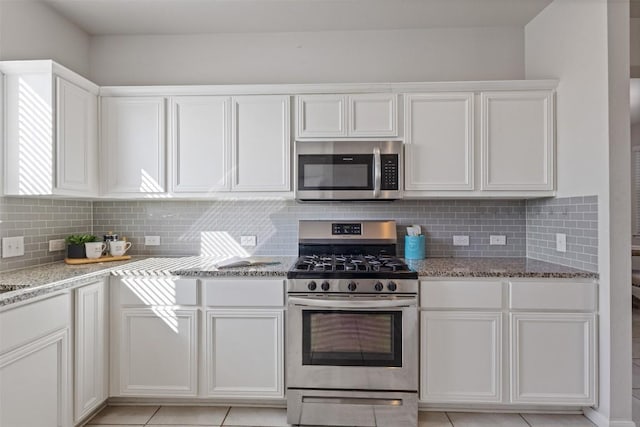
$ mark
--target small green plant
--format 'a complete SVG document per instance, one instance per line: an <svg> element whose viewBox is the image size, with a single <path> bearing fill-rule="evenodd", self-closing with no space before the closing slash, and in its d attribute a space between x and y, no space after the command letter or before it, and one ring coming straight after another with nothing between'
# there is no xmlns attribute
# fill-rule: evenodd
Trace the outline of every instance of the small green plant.
<svg viewBox="0 0 640 427"><path fill-rule="evenodd" d="M76 235L71 235L65 238L65 242L68 244L73 245L82 245L85 243L91 242L95 242L98 238L94 235L88 234L78 234Z"/></svg>

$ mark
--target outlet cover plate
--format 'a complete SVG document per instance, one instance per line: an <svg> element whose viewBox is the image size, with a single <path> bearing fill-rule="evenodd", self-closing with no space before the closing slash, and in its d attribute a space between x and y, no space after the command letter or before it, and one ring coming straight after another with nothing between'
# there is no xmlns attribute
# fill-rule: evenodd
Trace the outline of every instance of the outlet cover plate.
<svg viewBox="0 0 640 427"><path fill-rule="evenodd" d="M469 236L467 235L454 235L453 238L453 245L456 246L469 246Z"/></svg>
<svg viewBox="0 0 640 427"><path fill-rule="evenodd" d="M159 246L160 244L160 236L145 236L145 246Z"/></svg>
<svg viewBox="0 0 640 427"><path fill-rule="evenodd" d="M255 247L257 244L257 237L254 235L247 235L245 236L240 236L240 245L242 246L251 247Z"/></svg>
<svg viewBox="0 0 640 427"><path fill-rule="evenodd" d="M490 245L506 245L506 236L504 235L490 235Z"/></svg>
<svg viewBox="0 0 640 427"><path fill-rule="evenodd" d="M54 252L64 250L66 249L66 244L64 239L56 239L52 240L49 240L49 252Z"/></svg>
<svg viewBox="0 0 640 427"><path fill-rule="evenodd" d="M24 236L20 236L18 237L8 237L2 239L2 258L16 257L24 255Z"/></svg>
<svg viewBox="0 0 640 427"><path fill-rule="evenodd" d="M566 234L562 233L556 233L556 251L561 252L566 252Z"/></svg>

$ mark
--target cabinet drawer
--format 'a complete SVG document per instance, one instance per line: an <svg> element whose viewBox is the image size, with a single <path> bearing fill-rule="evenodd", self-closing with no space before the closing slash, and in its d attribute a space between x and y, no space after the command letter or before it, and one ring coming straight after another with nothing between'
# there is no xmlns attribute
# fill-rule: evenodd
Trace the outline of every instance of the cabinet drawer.
<svg viewBox="0 0 640 427"><path fill-rule="evenodd" d="M481 281L470 280L466 281L421 281L420 302L421 308L438 309L451 309L455 308L474 309L502 309L502 282L496 281Z"/></svg>
<svg viewBox="0 0 640 427"><path fill-rule="evenodd" d="M7 350L32 341L37 338L59 329L69 327L71 318L70 297L69 293L39 301L34 303L22 306L0 313L0 354Z"/></svg>
<svg viewBox="0 0 640 427"><path fill-rule="evenodd" d="M530 310L532 309L596 311L596 284L593 282L580 282L564 280L538 280L536 281L513 281L509 282L510 292L509 308Z"/></svg>
<svg viewBox="0 0 640 427"><path fill-rule="evenodd" d="M242 279L236 280L224 279L226 280L210 280L204 281L205 295L206 305L222 307L227 306L245 307L252 306L284 306L284 281L279 279L277 280L246 280Z"/></svg>
<svg viewBox="0 0 640 427"><path fill-rule="evenodd" d="M120 305L127 305L160 306L185 305L197 305L197 279L183 279L175 277L125 277L121 279L120 296Z"/></svg>

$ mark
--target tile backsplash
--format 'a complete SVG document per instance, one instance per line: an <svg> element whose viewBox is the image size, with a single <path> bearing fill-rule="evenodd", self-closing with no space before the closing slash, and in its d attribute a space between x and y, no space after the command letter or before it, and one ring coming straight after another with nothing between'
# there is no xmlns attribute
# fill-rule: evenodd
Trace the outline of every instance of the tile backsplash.
<svg viewBox="0 0 640 427"><path fill-rule="evenodd" d="M154 255L213 255L242 253L243 249L238 244L241 235L257 235L257 246L245 250L256 255L297 255L297 220L306 219L363 220L380 219L395 219L398 225L399 248L402 255L405 225L420 224L426 235L427 257L453 257L526 256L526 236L525 201L456 200L440 201L352 202L300 203L289 200L228 200L224 201L131 201L94 202L94 232L99 235L113 231L125 236L133 242L132 253ZM489 246L489 234L507 235L507 246ZM452 246L452 235L469 235L470 246ZM144 235L161 236L161 246L144 246Z"/></svg>
<svg viewBox="0 0 640 427"><path fill-rule="evenodd" d="M526 210L527 230L527 244L526 253L529 258L541 260L594 272L598 272L598 201L597 196L587 196L583 197L553 198L531 200L527 202ZM556 233L566 233L566 253L556 251Z"/></svg>
<svg viewBox="0 0 640 427"><path fill-rule="evenodd" d="M66 251L48 252L48 241L54 239L61 239L71 234L90 233L92 229L92 202L88 201L56 200L47 199L0 197L0 238L20 236L24 236L25 244L25 255L20 257L0 258L0 271L26 267L62 260L66 255Z"/></svg>
<svg viewBox="0 0 640 427"><path fill-rule="evenodd" d="M0 271L31 266L64 259L66 251L48 252L48 240L62 238L70 234L92 232L100 237L110 231L126 237L133 243L131 254L164 256L242 254L271 255L297 255L297 220L308 219L349 220L394 219L398 225L399 251L403 255L405 227L414 224L421 225L426 235L426 257L529 257L597 272L597 196L522 201L516 200L407 200L381 203L355 202L299 203L291 200L157 201L79 201L0 197L0 237L25 236L25 257L0 258ZM558 232L567 234L567 253L555 252L555 236ZM243 247L238 244L242 235L257 236L257 247ZM470 246L452 246L453 235L469 235ZM505 235L507 244L503 246L488 245L491 234ZM144 236L160 236L161 246L144 246Z"/></svg>

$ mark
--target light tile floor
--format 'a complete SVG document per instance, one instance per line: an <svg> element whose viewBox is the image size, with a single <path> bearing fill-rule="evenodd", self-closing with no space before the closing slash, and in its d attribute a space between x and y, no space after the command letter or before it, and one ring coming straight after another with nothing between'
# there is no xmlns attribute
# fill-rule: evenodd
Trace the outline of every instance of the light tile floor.
<svg viewBox="0 0 640 427"><path fill-rule="evenodd" d="M129 427L219 427L223 426L250 427L287 427L286 409L270 408L221 407L195 406L191 407L173 406L109 406L94 417L86 426L119 427L125 425ZM471 413L455 412L420 412L418 427L595 427L588 419L581 415L512 414Z"/></svg>

